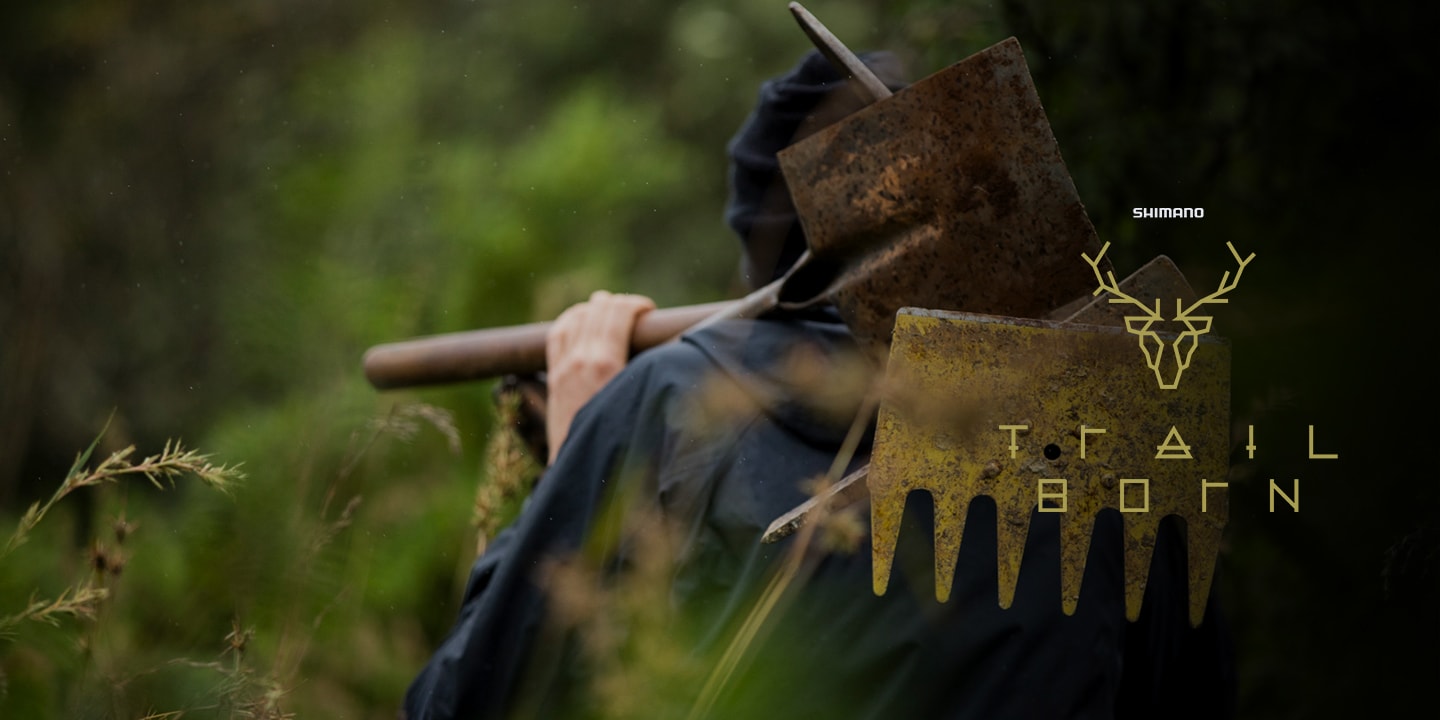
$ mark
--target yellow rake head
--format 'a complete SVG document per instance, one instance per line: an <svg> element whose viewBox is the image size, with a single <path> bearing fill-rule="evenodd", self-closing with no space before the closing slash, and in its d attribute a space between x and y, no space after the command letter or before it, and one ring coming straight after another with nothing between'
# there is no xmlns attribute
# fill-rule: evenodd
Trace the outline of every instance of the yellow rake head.
<svg viewBox="0 0 1440 720"><path fill-rule="evenodd" d="M992 497L997 508L999 603L1008 609L1013 599L1033 511L1060 513L1062 607L1067 614L1075 612L1097 513L1108 507L1122 513L1126 612L1131 621L1138 617L1161 518L1175 514L1184 519L1189 559L1190 621L1198 626L1204 615L1228 507L1224 484L1228 469L1229 399L1229 346L1214 336L1203 337L1181 387L1162 392L1135 351L1134 340L1124 329L906 308L897 317L888 369L893 392L881 411L868 480L872 512L874 585L877 595L886 591L907 494L920 488L932 493L935 509L936 599L948 599L971 500L980 495Z"/></svg>

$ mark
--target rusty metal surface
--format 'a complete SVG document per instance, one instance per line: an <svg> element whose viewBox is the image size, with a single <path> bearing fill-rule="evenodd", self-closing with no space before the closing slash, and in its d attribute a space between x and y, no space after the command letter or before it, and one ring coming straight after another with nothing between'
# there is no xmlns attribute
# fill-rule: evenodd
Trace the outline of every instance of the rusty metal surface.
<svg viewBox="0 0 1440 720"><path fill-rule="evenodd" d="M1213 335L1203 338L1184 386L1171 392L1157 389L1149 371L1136 357L1133 337L1122 329L921 310L905 309L898 316L888 371L896 392L882 407L868 481L871 498L875 592L885 592L907 494L919 488L931 492L935 507L936 596L948 599L970 502L980 494L993 498L997 507L999 602L1005 608L1012 602L1040 479L1066 480L1066 511L1060 515L1062 608L1072 614L1077 604L1096 514L1106 508L1120 509L1120 488L1126 487L1128 506L1140 506L1141 486L1126 479L1149 479L1148 512L1122 512L1127 617L1138 618L1160 519L1171 514L1184 518L1189 560L1190 620L1197 625L1203 617L1228 506L1224 487L1208 490L1207 511L1202 512L1202 481L1224 482L1228 472L1229 346ZM1169 440L1172 427L1188 448L1189 460L1156 456L1178 454L1178 440ZM1013 459L1010 434L1001 425L1027 425L1028 431L1016 431ZM1081 434L1082 427L1106 429L1104 434ZM1082 437L1086 443L1086 458L1080 459Z"/></svg>
<svg viewBox="0 0 1440 720"><path fill-rule="evenodd" d="M846 476L836 483L773 521L762 536L762 543L772 543L792 535L809 521L811 515L823 508L827 508L831 511L843 509L869 498L864 480L868 474L868 465L860 468Z"/></svg>
<svg viewBox="0 0 1440 720"><path fill-rule="evenodd" d="M1093 289L1091 269L1075 260L1083 251L1095 255L1100 245L1064 164L1017 41L1011 37L844 119L781 152L780 162L817 261L844 265L830 295L859 340L878 358L884 358L896 310L906 305L1036 318ZM826 294L805 287L802 292L782 292L782 301L806 302Z"/></svg>
<svg viewBox="0 0 1440 720"><path fill-rule="evenodd" d="M1180 270L1167 256L1159 255L1133 273L1119 284L1119 289L1130 296L1149 302L1159 299L1166 303L1172 303L1176 300L1186 305L1194 304L1198 297ZM1070 314L1063 316L1066 322L1124 327L1127 310L1133 315L1133 309L1111 302L1113 294L1101 290L1097 295ZM1165 331L1178 333L1181 329L1176 322L1164 326Z"/></svg>

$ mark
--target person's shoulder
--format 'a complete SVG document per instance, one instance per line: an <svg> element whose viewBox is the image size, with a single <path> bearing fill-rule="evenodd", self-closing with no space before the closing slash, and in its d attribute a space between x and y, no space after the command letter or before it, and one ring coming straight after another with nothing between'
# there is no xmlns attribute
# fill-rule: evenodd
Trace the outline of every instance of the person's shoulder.
<svg viewBox="0 0 1440 720"><path fill-rule="evenodd" d="M711 355L688 343L672 341L646 350L635 356L580 412L584 415L599 413L608 416L611 421L619 421L625 413L644 413L647 406L669 402L678 396L695 389L707 377L714 374L719 367Z"/></svg>
<svg viewBox="0 0 1440 720"><path fill-rule="evenodd" d="M606 388L618 395L631 396L654 393L671 388L691 388L702 377L716 369L713 359L698 348L683 342L673 341L649 349L634 357Z"/></svg>
<svg viewBox="0 0 1440 720"><path fill-rule="evenodd" d="M814 351L795 356L797 350L817 351L820 356L837 357L856 348L844 324L822 318L782 316L773 318L726 320L684 333L678 341L666 343L639 354L581 411L584 416L604 416L606 426L651 416L670 417L682 412L697 399L713 398L716 394L748 397L760 407L766 407L794 421L786 407L796 394L793 359L818 357Z"/></svg>
<svg viewBox="0 0 1440 720"><path fill-rule="evenodd" d="M708 360L710 364L738 377L743 376L769 381L777 380L776 373L784 371L787 359L797 350L806 350L808 356L838 357L857 350L853 338L844 324L834 314L812 314L806 315L783 314L756 320L726 320L683 334L681 344L689 346Z"/></svg>
<svg viewBox="0 0 1440 720"><path fill-rule="evenodd" d="M854 349L853 338L844 324L831 311L805 314L785 314L759 319L734 319L722 321L682 334L682 344L687 344L721 364L729 357L743 357L755 360L767 360L777 356L785 349L803 343L829 351L842 352Z"/></svg>
<svg viewBox="0 0 1440 720"><path fill-rule="evenodd" d="M801 343L831 348L849 348L854 345L843 323L797 317L783 316L778 318L725 320L687 331L677 339L642 352L633 359L622 374L628 383L642 382L647 383L684 381L694 375L719 369L730 370L766 365L782 355L784 350Z"/></svg>

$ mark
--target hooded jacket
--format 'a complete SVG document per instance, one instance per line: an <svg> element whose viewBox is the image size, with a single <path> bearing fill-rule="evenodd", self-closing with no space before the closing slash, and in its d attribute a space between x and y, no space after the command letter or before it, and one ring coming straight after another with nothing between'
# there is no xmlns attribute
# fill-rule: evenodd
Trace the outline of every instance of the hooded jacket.
<svg viewBox="0 0 1440 720"><path fill-rule="evenodd" d="M839 365L854 348L844 326L827 317L724 322L640 355L578 414L563 448L514 524L494 540L473 568L456 625L408 691L404 708L409 719L607 716L593 681L602 670L583 654L583 634L548 615L547 567L578 552L602 560L613 586L640 551L613 538L606 500L623 495L636 507L656 510L677 526L671 582L659 601L676 617L673 640L689 658L718 658L747 618L796 538L769 545L758 542L769 523L807 498L802 482L827 471L849 424L816 408L814 374ZM721 693L709 717L940 718L1212 718L1233 715L1233 677L1217 601L1212 597L1206 622L1192 631L1186 619L1184 547L1177 534L1163 530L1139 622L1125 622L1118 514L1101 513L1077 612L1067 617L1060 611L1058 518L1053 514L1035 514L1012 608L998 607L994 505L983 498L972 503L951 599L942 605L933 598L932 516L926 496L909 500L888 594L872 594L868 541L852 554L814 552L814 571L788 589ZM810 373L794 373L796 347L806 347ZM665 717L670 710L658 704L636 717ZM853 464L866 459L868 439Z"/></svg>

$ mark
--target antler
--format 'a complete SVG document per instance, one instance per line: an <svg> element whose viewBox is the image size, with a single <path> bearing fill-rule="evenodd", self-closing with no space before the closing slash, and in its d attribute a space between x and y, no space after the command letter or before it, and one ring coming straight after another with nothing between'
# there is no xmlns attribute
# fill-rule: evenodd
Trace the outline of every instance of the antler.
<svg viewBox="0 0 1440 720"><path fill-rule="evenodd" d="M1092 268L1097 278L1099 285L1092 295L1097 295L1103 292L1109 292L1113 297L1109 298L1109 303L1130 303L1142 309L1148 317L1157 320L1163 320L1160 310L1160 302L1157 297L1153 310L1143 302L1121 291L1112 270L1105 273L1108 277L1108 284L1106 277L1102 275L1099 264L1111 243L1106 242L1093 260L1086 254L1082 252L1082 257Z"/></svg>
<svg viewBox="0 0 1440 720"><path fill-rule="evenodd" d="M1232 280L1229 270L1225 272L1216 291L1198 300L1185 309L1179 310L1176 320L1184 320L1189 314L1204 304L1214 303L1218 304L1228 303L1228 299L1221 297L1237 286L1245 267L1256 257L1254 251L1246 258L1242 259L1231 242L1226 242L1227 246L1238 263L1238 267Z"/></svg>

